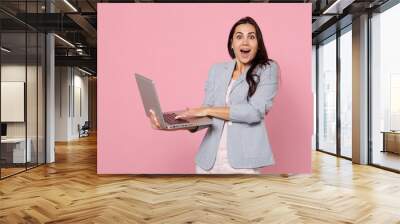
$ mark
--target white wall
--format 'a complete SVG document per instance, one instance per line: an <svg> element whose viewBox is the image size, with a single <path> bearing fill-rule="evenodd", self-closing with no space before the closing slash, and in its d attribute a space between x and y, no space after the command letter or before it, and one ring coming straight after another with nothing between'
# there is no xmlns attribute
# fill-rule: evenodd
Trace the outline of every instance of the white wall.
<svg viewBox="0 0 400 224"><path fill-rule="evenodd" d="M75 68L69 67L56 67L55 100L55 121L56 125L55 138L56 141L67 141L79 138L78 128L78 124L83 125L88 119L88 77Z"/></svg>
<svg viewBox="0 0 400 224"><path fill-rule="evenodd" d="M30 137L29 135L34 132L36 137L36 125L37 117L36 113L31 112L36 111L37 107L36 91L36 81L34 77L36 77L36 66L29 66L14 64L9 64L7 65L1 65L1 81L6 81L14 82L12 81L24 82L26 83L25 77L27 73L27 75L29 86L34 86L35 88L27 88L27 107L28 131L28 137ZM25 122L7 122L7 137L25 137ZM2 108L3 111L7 108ZM39 73L42 72L40 68ZM39 105L40 108L43 105ZM34 121L34 124L30 123Z"/></svg>
<svg viewBox="0 0 400 224"><path fill-rule="evenodd" d="M68 92L69 92L68 88L70 82L69 69L66 67L56 67L55 70L55 141L68 141L68 125L67 121L69 114L68 110L69 106L68 100L69 100Z"/></svg>
<svg viewBox="0 0 400 224"><path fill-rule="evenodd" d="M85 121L88 121L88 78L87 76L83 77L80 72L77 76L75 72L74 79L74 106L73 110L72 129L72 135L76 137L78 137L79 133L77 128L78 124L83 125Z"/></svg>

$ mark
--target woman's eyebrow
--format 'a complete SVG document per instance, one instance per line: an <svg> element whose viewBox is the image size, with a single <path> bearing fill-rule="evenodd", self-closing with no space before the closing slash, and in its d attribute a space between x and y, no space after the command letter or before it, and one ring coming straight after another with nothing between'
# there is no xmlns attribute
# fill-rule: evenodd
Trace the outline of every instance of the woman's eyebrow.
<svg viewBox="0 0 400 224"><path fill-rule="evenodd" d="M243 33L239 31L235 33L235 35L238 34L243 34ZM248 34L255 34L255 32L251 31L253 32L249 32Z"/></svg>

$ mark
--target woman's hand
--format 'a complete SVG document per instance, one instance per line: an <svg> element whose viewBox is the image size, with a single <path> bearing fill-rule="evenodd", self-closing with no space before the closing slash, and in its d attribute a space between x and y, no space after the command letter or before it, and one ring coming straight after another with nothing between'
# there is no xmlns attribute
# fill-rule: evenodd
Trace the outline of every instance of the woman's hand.
<svg viewBox="0 0 400 224"><path fill-rule="evenodd" d="M159 122L156 116L154 111L151 109L149 110L150 114L150 118L149 116L151 122L152 128L157 130L161 130L161 127ZM196 127L192 127L190 128L186 128L170 129L164 129L162 130L168 131L185 130L194 131L198 128Z"/></svg>
<svg viewBox="0 0 400 224"><path fill-rule="evenodd" d="M208 112L209 108L207 107L201 107L199 108L187 108L186 111L185 111L181 113L177 116L174 118L178 119L181 119L199 117L203 117L208 116Z"/></svg>
<svg viewBox="0 0 400 224"><path fill-rule="evenodd" d="M155 129L161 129L161 127L159 122L153 110L151 109L149 110L150 114L150 118L149 116L151 122L152 128Z"/></svg>

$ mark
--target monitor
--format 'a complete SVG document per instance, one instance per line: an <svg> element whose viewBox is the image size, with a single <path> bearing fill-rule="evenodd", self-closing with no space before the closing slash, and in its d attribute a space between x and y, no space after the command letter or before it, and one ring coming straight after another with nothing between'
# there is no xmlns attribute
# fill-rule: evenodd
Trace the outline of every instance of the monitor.
<svg viewBox="0 0 400 224"><path fill-rule="evenodd" d="M1 123L1 136L7 136L7 124L5 123Z"/></svg>

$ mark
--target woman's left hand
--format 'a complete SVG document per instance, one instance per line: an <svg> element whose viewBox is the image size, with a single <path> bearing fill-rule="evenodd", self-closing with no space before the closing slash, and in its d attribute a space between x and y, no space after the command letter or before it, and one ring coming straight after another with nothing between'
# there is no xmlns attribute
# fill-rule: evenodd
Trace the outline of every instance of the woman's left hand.
<svg viewBox="0 0 400 224"><path fill-rule="evenodd" d="M205 107L201 107L199 108L187 108L186 111L185 111L181 113L177 116L175 118L177 119L184 118L182 119L186 118L199 117L203 117L208 116L208 109L210 108Z"/></svg>

